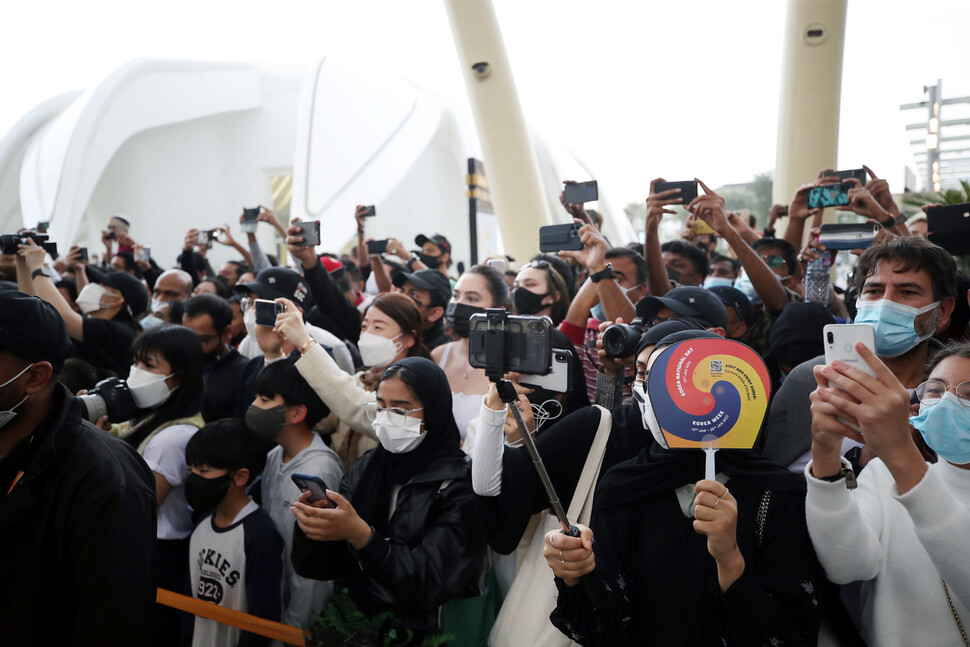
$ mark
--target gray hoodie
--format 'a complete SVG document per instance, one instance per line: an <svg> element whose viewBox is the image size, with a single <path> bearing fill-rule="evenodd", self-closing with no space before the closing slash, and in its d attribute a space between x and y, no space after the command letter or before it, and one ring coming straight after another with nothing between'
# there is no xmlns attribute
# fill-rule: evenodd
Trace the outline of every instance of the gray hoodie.
<svg viewBox="0 0 970 647"><path fill-rule="evenodd" d="M323 479L329 489L337 491L343 475L342 464L336 453L327 447L319 435L314 434L311 445L297 454L287 463L282 463L283 449L280 445L268 452L266 465L262 475L262 505L270 514L284 540L283 571L283 608L282 622L294 626L309 623L313 615L322 611L333 588L333 583L303 578L295 573L291 562L292 540L295 518L289 507L298 499L300 492L290 477L296 472L317 476Z"/></svg>

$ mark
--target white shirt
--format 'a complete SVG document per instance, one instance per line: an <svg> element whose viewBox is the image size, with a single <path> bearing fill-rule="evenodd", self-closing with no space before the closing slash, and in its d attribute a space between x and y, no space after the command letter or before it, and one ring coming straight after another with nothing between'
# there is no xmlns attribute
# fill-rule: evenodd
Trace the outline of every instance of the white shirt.
<svg viewBox="0 0 970 647"><path fill-rule="evenodd" d="M193 528L191 520L192 510L185 498L184 483L189 473L185 457L185 449L189 440L197 430L195 426L182 424L168 427L157 433L146 445L143 457L151 470L163 476L172 487L158 511L157 538L165 540L184 539L190 535Z"/></svg>

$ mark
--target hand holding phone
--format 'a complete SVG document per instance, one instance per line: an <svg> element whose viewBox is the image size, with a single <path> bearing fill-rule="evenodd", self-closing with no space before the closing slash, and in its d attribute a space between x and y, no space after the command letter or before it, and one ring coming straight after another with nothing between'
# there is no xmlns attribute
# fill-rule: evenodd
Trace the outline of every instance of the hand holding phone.
<svg viewBox="0 0 970 647"><path fill-rule="evenodd" d="M310 492L310 497L309 502L312 504L322 500L326 500L325 508L334 508L338 505L327 496L326 492L328 488L325 482L319 477L312 475L301 473L293 473L290 478L301 492Z"/></svg>
<svg viewBox="0 0 970 647"><path fill-rule="evenodd" d="M302 230L303 242L299 244L299 246L314 247L320 244L320 225L319 221L302 221L298 223Z"/></svg>

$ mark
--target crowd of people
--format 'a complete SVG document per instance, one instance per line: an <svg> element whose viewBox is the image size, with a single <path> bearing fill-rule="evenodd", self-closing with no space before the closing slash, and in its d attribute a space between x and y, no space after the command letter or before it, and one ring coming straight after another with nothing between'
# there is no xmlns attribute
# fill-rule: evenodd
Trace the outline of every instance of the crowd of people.
<svg viewBox="0 0 970 647"><path fill-rule="evenodd" d="M179 257L168 268L137 235L137 218L111 217L98 255L76 246L56 259L34 230L23 230L0 258L0 632L5 644L269 645L269 638L155 603L158 588L315 632L335 596L345 594L361 613L418 645L450 634L455 645L596 645L966 645L970 610L970 282L947 251L928 241L924 217L903 218L884 180L871 176L851 190L845 210L882 227L870 246L832 253L818 239L824 210L809 208L808 192L833 180L823 172L785 204L772 207L765 227L726 209L724 199L698 179L699 195L685 204L679 189L649 192L644 242L610 243L600 230L603 217L579 204L562 204L578 225L582 248L523 259L497 257L460 272L448 236L418 234L413 247L391 238L370 254L367 207L356 209L357 240L306 244L307 223L282 224L269 208L239 219L248 244L238 242L230 226L187 231ZM673 343L706 338L742 341L764 359L771 378L769 409L754 450L717 452L715 479L706 478L700 452L669 449L647 393L653 362ZM473 355L471 317L491 309L549 319L559 382L509 373L517 400L510 405ZM866 366L824 361L823 327L851 321L873 325L875 344L854 346ZM838 253L853 266L846 285L831 284L826 298L806 298L807 264ZM575 512L578 533L563 534L510 406L517 407L564 507ZM679 206L689 213L680 239L661 241L661 221ZM260 248L255 223L273 227L283 242L280 258ZM239 253L216 270L207 259L213 241ZM622 329L633 338L618 351L607 333ZM789 219L782 238L773 229L782 215Z"/></svg>

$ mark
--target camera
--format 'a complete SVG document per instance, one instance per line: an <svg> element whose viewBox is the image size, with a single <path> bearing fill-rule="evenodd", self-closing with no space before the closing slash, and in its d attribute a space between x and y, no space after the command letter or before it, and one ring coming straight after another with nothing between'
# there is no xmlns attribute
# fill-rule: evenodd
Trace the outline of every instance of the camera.
<svg viewBox="0 0 970 647"><path fill-rule="evenodd" d="M254 302L256 324L265 327L274 327L276 322L277 315L281 313L285 312L285 306L281 303L277 303L271 300L257 299Z"/></svg>
<svg viewBox="0 0 970 647"><path fill-rule="evenodd" d="M491 75L491 67L489 63L483 61L475 63L471 66L474 74L477 80L482 81L486 80Z"/></svg>
<svg viewBox="0 0 970 647"><path fill-rule="evenodd" d="M634 354L640 339L647 327L642 318L638 317L629 324L615 324L608 327L603 334L603 348L608 357L617 358L627 357Z"/></svg>
<svg viewBox="0 0 970 647"><path fill-rule="evenodd" d="M56 257L57 253L56 244L49 242L49 235L45 233L37 233L26 231L22 233L0 235L0 253L7 254L16 254L20 245L27 245L29 240L33 240L37 245L43 247L52 257Z"/></svg>
<svg viewBox="0 0 970 647"><path fill-rule="evenodd" d="M79 396L79 400L84 404L86 417L90 422L94 423L103 416L107 415L110 422L119 423L133 418L138 409L125 380L113 377L98 382L86 395Z"/></svg>
<svg viewBox="0 0 970 647"><path fill-rule="evenodd" d="M475 314L470 318L469 359L471 366L485 369L488 378L501 379L508 371L526 374L544 375L550 373L552 358L552 320L547 317L509 315L506 310L499 308L490 308L483 314Z"/></svg>

